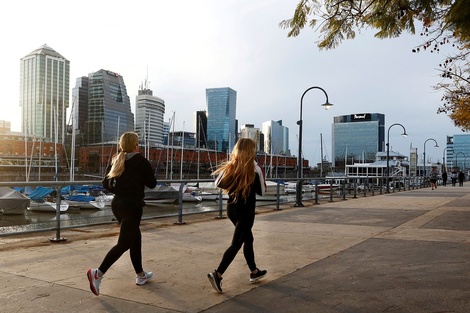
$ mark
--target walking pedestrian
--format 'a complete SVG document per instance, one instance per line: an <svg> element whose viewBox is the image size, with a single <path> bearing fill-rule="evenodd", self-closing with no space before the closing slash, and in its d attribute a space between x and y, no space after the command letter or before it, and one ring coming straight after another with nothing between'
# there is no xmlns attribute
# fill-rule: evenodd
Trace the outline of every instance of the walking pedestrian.
<svg viewBox="0 0 470 313"><path fill-rule="evenodd" d="M437 189L437 184L438 174L435 167L432 167L431 173L430 174L430 178L432 190Z"/></svg>
<svg viewBox="0 0 470 313"><path fill-rule="evenodd" d="M113 213L120 225L120 231L118 240L116 245L109 250L101 264L98 268L88 270L87 275L90 285L90 289L95 295L99 295L99 288L103 276L114 263L128 250L130 251L130 256L133 267L136 274L136 285L143 285L153 277L153 273L144 271L142 267L142 238L140 228L140 222L142 217L144 192L144 187L154 188L157 182L150 164L148 160L139 153L139 139L137 134L133 132L125 132L120 138L119 144L120 150L117 154L113 156L112 163L106 170L106 175L103 181L104 188L114 193L114 197L112 201L111 206Z"/></svg>
<svg viewBox="0 0 470 313"><path fill-rule="evenodd" d="M459 185L461 187L463 187L463 184L465 177L464 173L461 170L458 175Z"/></svg>
<svg viewBox="0 0 470 313"><path fill-rule="evenodd" d="M446 171L445 168L442 174L442 182L443 186L446 186L448 176Z"/></svg>
<svg viewBox="0 0 470 313"><path fill-rule="evenodd" d="M255 260L253 244L254 240L252 229L255 217L256 195L264 195L266 188L264 173L260 166L255 162L256 152L256 144L252 139L246 138L240 138L236 144L230 156L230 160L223 163L218 169L213 172L213 175L218 175L215 181L217 187L222 189L224 193L230 195L227 204L227 215L235 227L231 244L225 252L219 265L215 271L208 274L208 278L215 290L222 294L222 276L235 257L242 246L245 259L250 270L250 282L255 282L264 277L268 271L258 269Z"/></svg>
<svg viewBox="0 0 470 313"><path fill-rule="evenodd" d="M452 186L455 186L456 185L457 177L457 173L455 169L453 169L451 173L451 178Z"/></svg>

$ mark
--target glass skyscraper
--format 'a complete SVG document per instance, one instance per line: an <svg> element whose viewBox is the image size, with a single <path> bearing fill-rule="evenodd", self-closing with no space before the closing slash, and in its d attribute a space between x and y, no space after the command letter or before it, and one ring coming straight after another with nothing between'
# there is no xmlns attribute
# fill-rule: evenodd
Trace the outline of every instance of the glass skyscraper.
<svg viewBox="0 0 470 313"><path fill-rule="evenodd" d="M86 123L86 132L87 144L99 143L118 140L122 133L128 131L134 131L134 115L131 111L130 101L122 75L103 69L88 75L88 115Z"/></svg>
<svg viewBox="0 0 470 313"><path fill-rule="evenodd" d="M289 129L285 126L282 125L282 120L276 121L269 121L263 122L262 127L262 132L264 135L264 153L275 155L279 154L286 155L290 155L289 144Z"/></svg>
<svg viewBox="0 0 470 313"><path fill-rule="evenodd" d="M449 172L453 168L457 168L461 171L470 167L470 134L458 134L451 136L447 136L447 148L445 152L446 156L446 166Z"/></svg>
<svg viewBox="0 0 470 313"><path fill-rule="evenodd" d="M69 105L69 90L70 62L49 46L44 45L30 53L21 59L20 74L20 105L22 108L22 131L29 136L48 139L52 141L62 142L65 136L65 132L66 110Z"/></svg>
<svg viewBox="0 0 470 313"><path fill-rule="evenodd" d="M374 162L376 153L384 151L385 133L384 127L385 123L385 118L384 114L376 113L362 113L360 114L353 114L334 117L334 122L332 126L332 148L333 166L348 164L355 162Z"/></svg>
<svg viewBox="0 0 470 313"><path fill-rule="evenodd" d="M228 87L222 88L212 88L206 89L207 117L207 141L209 148L221 151L227 152L232 150L236 142L237 138L236 111L236 103L237 95L236 91Z"/></svg>

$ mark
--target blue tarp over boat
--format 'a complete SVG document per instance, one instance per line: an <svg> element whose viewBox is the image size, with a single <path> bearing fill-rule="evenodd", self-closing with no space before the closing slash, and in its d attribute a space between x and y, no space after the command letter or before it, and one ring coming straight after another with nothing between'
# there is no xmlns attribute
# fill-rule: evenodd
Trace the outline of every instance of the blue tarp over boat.
<svg viewBox="0 0 470 313"><path fill-rule="evenodd" d="M85 194L89 192L91 190L99 189L103 189L103 187L99 185L71 185L64 187L61 189L61 193L62 195L67 194L71 194L72 192L77 193Z"/></svg>
<svg viewBox="0 0 470 313"><path fill-rule="evenodd" d="M95 199L95 197L83 195L78 195L79 194L75 195L71 195L67 197L66 196L66 200L80 202L87 202L85 203L96 200Z"/></svg>
<svg viewBox="0 0 470 313"><path fill-rule="evenodd" d="M45 197L50 195L54 190L55 189L44 187L39 186L33 191L29 194L29 198L32 200L37 201L42 201Z"/></svg>

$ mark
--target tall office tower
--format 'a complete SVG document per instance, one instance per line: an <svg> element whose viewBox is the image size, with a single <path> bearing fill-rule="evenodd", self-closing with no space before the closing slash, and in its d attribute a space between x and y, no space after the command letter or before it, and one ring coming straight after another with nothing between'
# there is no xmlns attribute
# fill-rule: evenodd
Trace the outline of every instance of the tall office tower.
<svg viewBox="0 0 470 313"><path fill-rule="evenodd" d="M269 154L275 155L278 154L286 155L290 155L289 144L289 129L285 126L282 125L282 120L276 121L271 121L262 122L262 132L264 135L264 151Z"/></svg>
<svg viewBox="0 0 470 313"><path fill-rule="evenodd" d="M83 145L84 134L86 133L86 122L88 118L88 77L84 76L76 79L76 83L75 86L72 90L72 127L76 127L75 128L76 141L78 145Z"/></svg>
<svg viewBox="0 0 470 313"><path fill-rule="evenodd" d="M237 134L236 109L236 101L237 95L236 91L228 87L222 88L212 88L206 89L207 117L207 141L209 148L219 151L227 152L232 150L236 142Z"/></svg>
<svg viewBox="0 0 470 313"><path fill-rule="evenodd" d="M123 77L116 73L102 69L88 75L89 82L88 103L88 119L86 123L87 133L86 132L87 144L99 143L118 140L121 134L127 131L134 131L134 115L131 111L130 102L124 82Z"/></svg>
<svg viewBox="0 0 470 313"><path fill-rule="evenodd" d="M164 100L158 97L154 96L152 90L149 89L146 81L145 86L141 85L139 89L138 94L136 97L135 118L135 130L138 134L141 142L147 146L152 147L163 144L164 128L163 124L164 120L165 106Z"/></svg>
<svg viewBox="0 0 470 313"><path fill-rule="evenodd" d="M206 111L196 111L195 114L195 119L194 123L197 143L196 142L196 147L201 148L207 148L207 115Z"/></svg>
<svg viewBox="0 0 470 313"><path fill-rule="evenodd" d="M249 138L253 139L256 143L257 151L264 151L263 145L264 145L262 134L259 128L255 128L253 124L243 124L241 128L241 138Z"/></svg>
<svg viewBox="0 0 470 313"><path fill-rule="evenodd" d="M375 161L375 153L384 151L385 133L384 127L385 123L385 115L378 113L362 113L360 114L353 114L334 117L334 122L332 126L332 159L333 166L341 166L355 162L362 162L366 163Z"/></svg>
<svg viewBox="0 0 470 313"><path fill-rule="evenodd" d="M44 45L30 53L21 59L20 86L20 105L22 108L22 132L30 136L46 138L54 141L61 142L65 137L65 132L66 110L69 105L69 88L70 62L49 46Z"/></svg>
<svg viewBox="0 0 470 313"><path fill-rule="evenodd" d="M170 123L168 122L164 122L163 125L163 144L165 145L169 145L169 139L170 127Z"/></svg>

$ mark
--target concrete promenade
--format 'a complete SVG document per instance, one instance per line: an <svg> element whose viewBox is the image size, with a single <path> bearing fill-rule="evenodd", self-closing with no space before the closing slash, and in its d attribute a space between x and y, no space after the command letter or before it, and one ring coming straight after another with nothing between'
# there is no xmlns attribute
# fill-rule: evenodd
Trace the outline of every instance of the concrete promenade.
<svg viewBox="0 0 470 313"><path fill-rule="evenodd" d="M430 188L343 200L315 204L311 201L303 201L304 207L292 207L292 203L282 206L282 210L264 207L258 210L254 227L256 260L259 267L269 271L264 280L254 284L249 283L249 273L241 251L225 274L222 286L224 293L219 295L211 286L207 278L207 273L214 270L231 239L233 228L228 219L215 219L216 213L187 217L185 225L175 225L176 219L145 220L142 224L144 269L155 273L154 279L144 286L136 286L128 252L108 271L102 282L99 297L91 293L86 275L87 268L97 268L105 254L117 241L118 225L95 226L61 231L66 242L49 242L55 234L51 232L0 238L0 290L1 312L228 312L414 312L470 312L470 183L463 187L439 186L435 191Z"/></svg>

